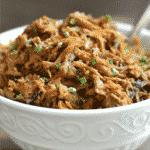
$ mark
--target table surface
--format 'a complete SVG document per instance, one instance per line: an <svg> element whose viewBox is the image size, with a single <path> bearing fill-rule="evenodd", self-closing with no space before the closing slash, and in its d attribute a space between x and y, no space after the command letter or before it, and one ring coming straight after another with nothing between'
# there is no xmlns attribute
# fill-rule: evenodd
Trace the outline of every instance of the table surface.
<svg viewBox="0 0 150 150"><path fill-rule="evenodd" d="M5 132L1 130L1 127L0 130L0 150L12 149L17 150L24 150L20 148L16 143L11 140L7 134L6 132L5 134ZM143 143L137 150L149 150L150 148L150 138L149 136L148 140Z"/></svg>

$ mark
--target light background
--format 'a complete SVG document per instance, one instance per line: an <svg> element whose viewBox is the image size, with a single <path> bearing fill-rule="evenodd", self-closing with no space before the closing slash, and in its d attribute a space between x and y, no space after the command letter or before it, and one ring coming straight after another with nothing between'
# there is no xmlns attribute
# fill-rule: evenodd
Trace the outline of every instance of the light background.
<svg viewBox="0 0 150 150"><path fill-rule="evenodd" d="M0 33L10 29L29 24L33 21L44 15L46 15L49 17L56 19L63 19L67 17L69 13L71 13L75 11L85 12L85 14L90 14L95 18L97 18L103 15L109 14L110 15L117 19L129 22L135 25L138 21L146 8L150 2L150 1L146 0L0 0ZM8 136L7 138L7 134L0 129L0 150L6 150L10 149L17 150L21 150ZM150 139L149 139L137 150L149 150L150 148Z"/></svg>

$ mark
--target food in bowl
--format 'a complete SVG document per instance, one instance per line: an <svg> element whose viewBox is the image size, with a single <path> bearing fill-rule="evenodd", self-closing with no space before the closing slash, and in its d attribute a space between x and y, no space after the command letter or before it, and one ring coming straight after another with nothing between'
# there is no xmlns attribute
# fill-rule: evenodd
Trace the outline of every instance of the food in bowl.
<svg viewBox="0 0 150 150"><path fill-rule="evenodd" d="M67 17L61 24L55 19L51 19L45 16L34 21L25 29L23 33L7 45L0 44L1 48L1 57L0 62L1 66L0 75L0 90L1 96L26 104L49 108L64 109L101 109L113 107L117 107L139 102L150 98L150 94L148 90L150 85L149 54L144 51L141 46L140 39L135 36L135 46L130 47L125 41L125 37L123 33L118 33L116 25L111 22L111 15L106 15L96 19L89 15L85 15L84 13L74 12Z"/></svg>

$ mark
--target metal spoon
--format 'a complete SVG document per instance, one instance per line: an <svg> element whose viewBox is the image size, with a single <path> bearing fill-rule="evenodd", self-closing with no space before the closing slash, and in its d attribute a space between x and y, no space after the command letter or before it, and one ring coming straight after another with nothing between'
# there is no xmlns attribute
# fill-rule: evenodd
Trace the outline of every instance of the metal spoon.
<svg viewBox="0 0 150 150"><path fill-rule="evenodd" d="M129 46L134 46L135 44L134 37L137 35L139 37L141 29L144 28L146 28L150 23L150 5L149 5L143 14L141 18L134 29L133 30L127 37L125 41L125 42L129 44Z"/></svg>

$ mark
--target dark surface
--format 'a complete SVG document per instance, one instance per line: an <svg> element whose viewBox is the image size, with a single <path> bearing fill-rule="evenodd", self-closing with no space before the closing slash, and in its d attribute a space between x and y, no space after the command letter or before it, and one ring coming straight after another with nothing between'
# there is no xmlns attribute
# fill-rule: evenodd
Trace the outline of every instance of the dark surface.
<svg viewBox="0 0 150 150"><path fill-rule="evenodd" d="M120 17L124 17L131 18L135 25L136 24L146 8L150 1L146 0L110 0L78 0L27 0L0 0L0 33L13 28L27 24L29 24L33 21L44 15L48 15L47 16L52 18L63 19L67 17L69 13L71 13L75 11L85 12L85 14L92 14L94 18L97 18L103 15L109 14L110 15Z"/></svg>

